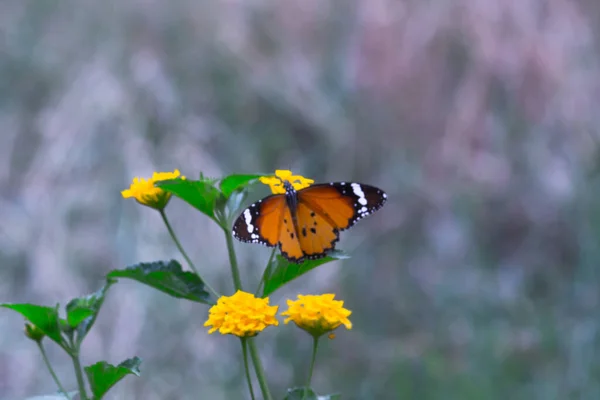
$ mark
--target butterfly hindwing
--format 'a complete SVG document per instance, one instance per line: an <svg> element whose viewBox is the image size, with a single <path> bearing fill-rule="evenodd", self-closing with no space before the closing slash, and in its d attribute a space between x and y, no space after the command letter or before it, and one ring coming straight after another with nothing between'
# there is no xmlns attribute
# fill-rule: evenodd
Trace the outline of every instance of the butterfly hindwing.
<svg viewBox="0 0 600 400"><path fill-rule="evenodd" d="M304 252L299 240L298 232L297 228L294 224L290 208L286 206L284 209L282 217L282 225L279 238L279 245L282 255L287 259L293 262L301 262L304 257Z"/></svg>
<svg viewBox="0 0 600 400"><path fill-rule="evenodd" d="M299 203L303 203L329 220L340 231L347 229L354 225L357 221L371 214L381 208L385 203L387 199L387 194L380 189L373 186L358 183L342 182L336 182L327 184L319 184L311 186L298 192Z"/></svg>
<svg viewBox="0 0 600 400"><path fill-rule="evenodd" d="M297 209L297 227L300 246L305 257L309 259L316 259L324 257L329 250L333 249L339 238L338 229L332 224L331 219L327 218L309 207L306 203L299 202Z"/></svg>
<svg viewBox="0 0 600 400"><path fill-rule="evenodd" d="M233 230L234 237L242 242L259 243L270 247L274 247L279 243L280 239L281 224L284 212L287 208L284 195L273 195L260 200L244 210L234 223Z"/></svg>

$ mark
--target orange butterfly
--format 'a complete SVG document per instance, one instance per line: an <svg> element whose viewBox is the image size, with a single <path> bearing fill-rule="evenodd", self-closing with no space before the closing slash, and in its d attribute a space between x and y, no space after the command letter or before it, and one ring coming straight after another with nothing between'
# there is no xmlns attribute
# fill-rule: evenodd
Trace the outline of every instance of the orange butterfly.
<svg viewBox="0 0 600 400"><path fill-rule="evenodd" d="M242 212L235 222L233 228L233 236L242 242L259 243L270 247L279 246L282 255L291 262L299 263L306 259L316 259L324 257L332 250L339 239L339 232L349 228L359 220L375 212L385 204L387 197L386 193L375 187L358 183L339 182L311 185L303 184L299 185L285 178L299 178L306 182L313 182L301 177L291 177L291 172L287 171L285 175L280 175L278 170L277 174L281 179L281 184L275 184L280 190L276 191L273 184L269 183L276 194L267 197L253 204ZM260 178L265 184L269 180Z"/></svg>

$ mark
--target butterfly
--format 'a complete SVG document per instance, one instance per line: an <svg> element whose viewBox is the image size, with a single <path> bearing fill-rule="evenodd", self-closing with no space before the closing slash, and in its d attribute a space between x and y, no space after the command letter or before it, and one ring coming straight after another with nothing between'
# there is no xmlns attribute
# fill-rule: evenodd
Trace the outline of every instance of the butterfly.
<svg viewBox="0 0 600 400"><path fill-rule="evenodd" d="M373 186L358 183L342 182L316 184L297 190L288 180L283 180L284 194L274 194L256 202L242 212L233 225L233 236L243 242L258 243L271 247L279 246L282 255L291 262L299 263L307 259L318 259L326 256L328 252L334 249L339 237L339 232L352 227L356 222L378 210L385 204L387 197L385 192Z"/></svg>

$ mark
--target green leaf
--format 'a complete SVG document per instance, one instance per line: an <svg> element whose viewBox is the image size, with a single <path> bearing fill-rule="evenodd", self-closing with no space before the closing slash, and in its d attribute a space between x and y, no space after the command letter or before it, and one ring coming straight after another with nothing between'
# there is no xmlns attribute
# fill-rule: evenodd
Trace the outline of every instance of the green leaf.
<svg viewBox="0 0 600 400"><path fill-rule="evenodd" d="M215 201L220 195L220 191L214 186L214 182L205 179L196 181L180 179L160 181L154 185L160 188L171 193L180 198L212 219L215 219Z"/></svg>
<svg viewBox="0 0 600 400"><path fill-rule="evenodd" d="M74 328L77 332L77 340L80 344L85 337L95 322L96 319L104 300L106 294L111 285L115 283L115 281L108 278L106 284L96 292L89 295L80 297L73 299L66 305L67 321L68 325Z"/></svg>
<svg viewBox="0 0 600 400"><path fill-rule="evenodd" d="M235 175L230 175L222 179L220 183L220 188L225 198L229 198L229 197L235 190L247 185L251 184L255 180L263 175L249 174L233 174Z"/></svg>
<svg viewBox="0 0 600 400"><path fill-rule="evenodd" d="M139 367L141 363L141 359L138 357L133 357L135 358L125 360L117 366L114 366L103 361L84 368L86 374L95 400L99 400L118 382L127 375L132 374L139 376L140 372Z"/></svg>
<svg viewBox="0 0 600 400"><path fill-rule="evenodd" d="M270 272L265 276L264 287L262 297L266 297L274 292L282 286L304 274L319 266L336 260L350 258L347 254L340 251L335 251L330 253L327 257L315 260L307 260L302 263L298 264L290 262L280 255L278 255L271 265L267 267Z"/></svg>
<svg viewBox="0 0 600 400"><path fill-rule="evenodd" d="M168 294L171 296L210 305L214 304L214 301L206 290L203 281L195 273L187 271L183 271L181 266L175 259L168 262L160 261L149 263L142 263L134 265L122 270L113 270L106 277L113 278L125 278L132 279Z"/></svg>
<svg viewBox="0 0 600 400"><path fill-rule="evenodd" d="M286 396L283 400L337 400L341 399L341 394L318 395L310 388L300 387L295 387L297 388L288 389Z"/></svg>
<svg viewBox="0 0 600 400"><path fill-rule="evenodd" d="M64 343L59 325L58 304L55 308L31 304L12 304L6 303L1 305L3 307L14 310L22 315L45 334L49 338L62 346Z"/></svg>

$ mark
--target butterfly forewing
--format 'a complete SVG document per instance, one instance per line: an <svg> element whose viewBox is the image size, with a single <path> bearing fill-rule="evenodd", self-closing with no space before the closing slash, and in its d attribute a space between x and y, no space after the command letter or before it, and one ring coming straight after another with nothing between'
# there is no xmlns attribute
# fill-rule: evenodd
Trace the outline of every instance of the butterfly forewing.
<svg viewBox="0 0 600 400"><path fill-rule="evenodd" d="M271 247L275 246L279 243L283 212L287 208L284 195L274 195L265 198L253 204L242 212L235 222L233 228L233 234L235 238L243 242L258 243Z"/></svg>
<svg viewBox="0 0 600 400"><path fill-rule="evenodd" d="M325 184L319 184L311 186L298 192L299 202L305 204L331 221L340 231L347 229L359 220L371 214L381 208L385 203L387 199L387 194L380 189L373 186L358 183L340 182Z"/></svg>

